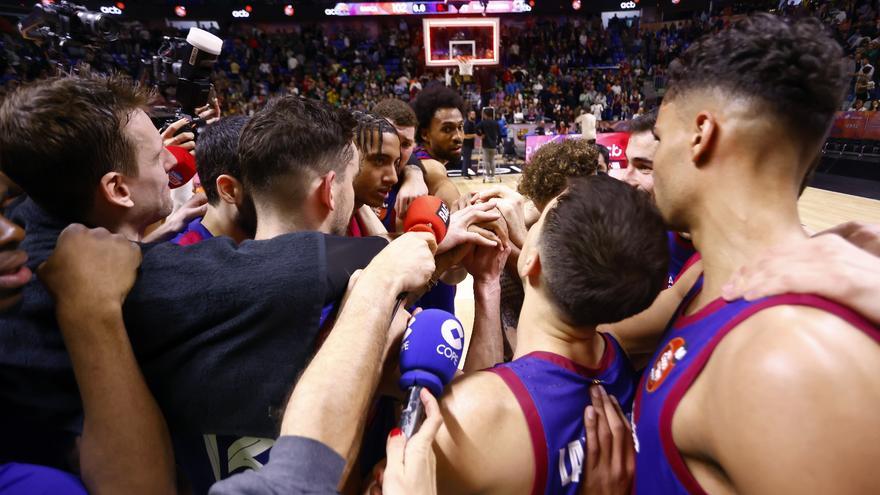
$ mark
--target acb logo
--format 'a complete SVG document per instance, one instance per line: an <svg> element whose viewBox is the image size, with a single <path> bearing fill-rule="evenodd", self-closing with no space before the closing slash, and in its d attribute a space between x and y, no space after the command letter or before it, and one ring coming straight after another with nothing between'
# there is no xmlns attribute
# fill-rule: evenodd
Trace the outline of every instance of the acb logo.
<svg viewBox="0 0 880 495"><path fill-rule="evenodd" d="M631 1L626 1L628 2L622 2L620 5L621 8L626 9L632 9L636 8L637 4L635 2Z"/></svg>

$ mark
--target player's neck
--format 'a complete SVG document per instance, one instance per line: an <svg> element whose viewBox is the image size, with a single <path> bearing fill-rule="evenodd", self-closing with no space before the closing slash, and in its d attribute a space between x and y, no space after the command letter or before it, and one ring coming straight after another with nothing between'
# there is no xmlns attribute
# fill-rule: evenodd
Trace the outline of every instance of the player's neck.
<svg viewBox="0 0 880 495"><path fill-rule="evenodd" d="M114 229L107 229L111 232L123 235L127 239L134 242L140 241L144 237L146 229L150 226L139 227L129 224L123 223Z"/></svg>
<svg viewBox="0 0 880 495"><path fill-rule="evenodd" d="M100 209L96 208L84 221L85 224L95 227L102 227L115 234L120 234L130 241L139 242L144 237L147 230L154 222L146 221L142 218L135 218L128 216L124 213L120 213L120 210L111 208Z"/></svg>
<svg viewBox="0 0 880 495"><path fill-rule="evenodd" d="M756 177L752 184L745 180L727 182L728 186L711 192L712 196L700 206L699 218L691 230L692 239L697 250L701 253L704 277L703 286L697 302L691 309L695 309L720 296L721 288L739 268L753 261L772 247L803 239L806 235L801 226L797 208L797 192L790 186L773 186L764 181L765 177Z"/></svg>
<svg viewBox="0 0 880 495"><path fill-rule="evenodd" d="M606 342L596 333L595 328L575 328L559 319L552 305L536 292L527 288L523 306L519 317L517 331L517 341L514 357L516 359L536 351L549 352L565 357L585 367L595 368L601 360Z"/></svg>
<svg viewBox="0 0 880 495"><path fill-rule="evenodd" d="M321 231L320 225L312 225L301 217L305 215L296 215L280 211L270 210L262 210L257 205L257 227L254 239L259 240L271 239L278 236L296 232L311 231Z"/></svg>
<svg viewBox="0 0 880 495"><path fill-rule="evenodd" d="M425 145L424 148L425 152L429 155L430 159L432 159L440 163L445 166L447 164L448 160L444 160L436 157L435 153L432 150L430 146Z"/></svg>
<svg viewBox="0 0 880 495"><path fill-rule="evenodd" d="M224 211L228 208L235 208L234 206L223 203L219 206L215 206L209 203L207 211L201 222L204 228L210 232L214 237L225 236L231 238L237 243L243 242L248 237L237 224L231 214Z"/></svg>

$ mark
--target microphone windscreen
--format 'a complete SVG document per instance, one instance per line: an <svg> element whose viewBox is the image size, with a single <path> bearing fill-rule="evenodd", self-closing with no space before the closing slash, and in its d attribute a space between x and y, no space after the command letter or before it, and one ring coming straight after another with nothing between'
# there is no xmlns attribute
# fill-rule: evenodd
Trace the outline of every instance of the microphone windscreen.
<svg viewBox="0 0 880 495"><path fill-rule="evenodd" d="M165 147L175 156L176 163L172 170L168 172L169 180L169 187L174 189L182 186L191 180L196 173L196 165L195 158L185 149L179 146L172 146Z"/></svg>
<svg viewBox="0 0 880 495"><path fill-rule="evenodd" d="M223 41L222 39L211 33L195 27L191 27L189 31L186 40L189 44L201 50L216 56L220 55L222 49Z"/></svg>
<svg viewBox="0 0 880 495"><path fill-rule="evenodd" d="M412 201L408 209L404 221L404 231L409 232L416 232L421 231L428 232L432 232L435 236L437 243L441 243L446 234L449 223L450 215L450 211L447 205L439 198L435 196L421 196Z"/></svg>
<svg viewBox="0 0 880 495"><path fill-rule="evenodd" d="M460 322L453 314L437 309L427 309L414 316L405 332L401 347L400 364L401 377L399 383L402 390L418 385L428 388L435 397L442 395L443 388L452 380L458 367L464 349L465 341L464 331Z"/></svg>

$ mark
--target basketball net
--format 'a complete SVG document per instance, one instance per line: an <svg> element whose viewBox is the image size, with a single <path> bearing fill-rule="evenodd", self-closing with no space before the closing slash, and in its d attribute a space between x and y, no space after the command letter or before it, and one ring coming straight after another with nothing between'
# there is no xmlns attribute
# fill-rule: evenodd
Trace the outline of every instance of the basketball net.
<svg viewBox="0 0 880 495"><path fill-rule="evenodd" d="M459 56L456 60L458 66L460 76L473 76L473 66L472 57L464 56Z"/></svg>

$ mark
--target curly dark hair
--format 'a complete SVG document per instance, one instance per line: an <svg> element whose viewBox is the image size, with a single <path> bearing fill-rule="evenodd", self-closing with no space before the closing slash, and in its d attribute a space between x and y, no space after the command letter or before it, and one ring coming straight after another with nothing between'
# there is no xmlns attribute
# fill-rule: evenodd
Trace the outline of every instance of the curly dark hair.
<svg viewBox="0 0 880 495"><path fill-rule="evenodd" d="M717 88L735 96L759 99L765 109L775 115L799 136L816 139L824 135L836 110L840 107L848 82L842 48L827 32L825 27L816 18L787 19L764 13L748 16L720 33L704 37L689 47L670 68L669 90L664 98L675 99L693 90Z"/></svg>
<svg viewBox="0 0 880 495"><path fill-rule="evenodd" d="M561 141L549 143L539 148L523 171L518 187L519 192L533 201L539 209L543 209L549 201L561 193L566 188L570 178L595 175L598 169L598 159L599 153L595 146L582 139L569 139Z"/></svg>
<svg viewBox="0 0 880 495"><path fill-rule="evenodd" d="M435 85L427 88L420 92L414 101L412 102L412 106L417 118L418 124L416 131L416 139L419 144L424 144L422 136L422 131L429 128L431 121L438 109L449 108L455 108L460 110L463 116L466 115L464 101L460 95L455 91L442 85Z"/></svg>
<svg viewBox="0 0 880 495"><path fill-rule="evenodd" d="M560 195L556 204L546 213L539 240L542 274L550 298L564 320L575 326L588 326L619 321L640 312L648 307L666 284L669 256L666 228L652 200L647 194L611 177L600 175L572 179L568 189Z"/></svg>

